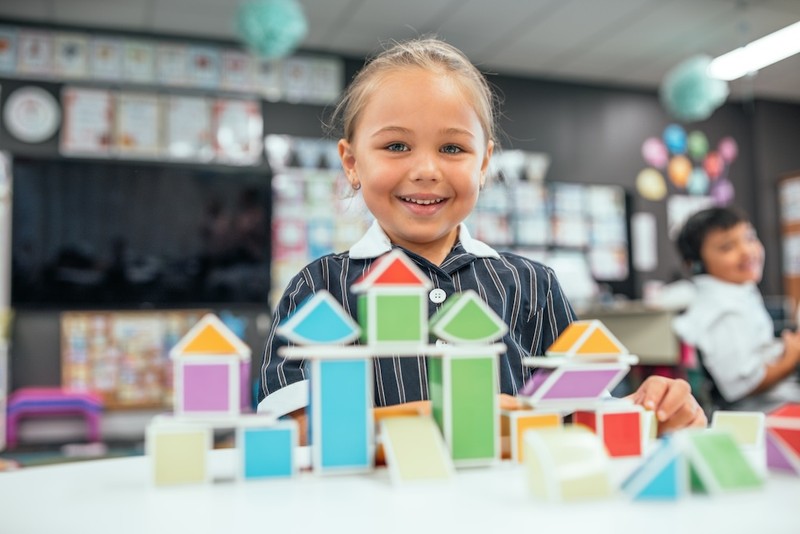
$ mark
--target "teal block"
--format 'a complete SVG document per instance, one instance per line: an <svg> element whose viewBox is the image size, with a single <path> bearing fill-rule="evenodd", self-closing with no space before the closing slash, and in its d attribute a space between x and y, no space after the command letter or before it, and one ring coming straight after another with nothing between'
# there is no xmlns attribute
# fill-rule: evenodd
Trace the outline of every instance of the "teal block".
<svg viewBox="0 0 800 534"><path fill-rule="evenodd" d="M245 479L254 479L292 476L294 472L293 460L294 434L291 430L283 428L247 428L242 430L243 442L240 446L243 448L243 474Z"/></svg>

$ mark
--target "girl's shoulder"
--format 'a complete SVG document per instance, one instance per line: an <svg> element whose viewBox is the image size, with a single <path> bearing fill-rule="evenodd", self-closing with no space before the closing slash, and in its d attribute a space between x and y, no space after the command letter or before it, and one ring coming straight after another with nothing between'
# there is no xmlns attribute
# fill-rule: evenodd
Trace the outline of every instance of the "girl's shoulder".
<svg viewBox="0 0 800 534"><path fill-rule="evenodd" d="M520 269L520 268L529 270L541 275L551 276L554 272L552 268L545 264L528 256L521 255L517 253L505 251L502 251L498 253L500 258L494 261L496 261L504 263L512 267Z"/></svg>

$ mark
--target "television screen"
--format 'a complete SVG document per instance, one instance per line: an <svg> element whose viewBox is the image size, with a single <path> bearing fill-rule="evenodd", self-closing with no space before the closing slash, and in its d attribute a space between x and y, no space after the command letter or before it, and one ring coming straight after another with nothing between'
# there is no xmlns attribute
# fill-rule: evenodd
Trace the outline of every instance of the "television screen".
<svg viewBox="0 0 800 534"><path fill-rule="evenodd" d="M48 160L15 158L13 168L12 260L12 306L20 307L112 308L177 307L235 303L269 303L271 194L268 171L261 169L151 165L146 163Z"/></svg>

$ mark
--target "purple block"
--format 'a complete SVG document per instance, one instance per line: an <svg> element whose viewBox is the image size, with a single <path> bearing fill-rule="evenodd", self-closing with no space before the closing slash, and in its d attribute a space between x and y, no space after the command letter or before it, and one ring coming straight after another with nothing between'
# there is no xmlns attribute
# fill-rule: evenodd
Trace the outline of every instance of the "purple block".
<svg viewBox="0 0 800 534"><path fill-rule="evenodd" d="M767 464L770 469L775 470L788 472L794 474L800 474L786 456L786 454L776 442L775 438L767 430L766 437Z"/></svg>
<svg viewBox="0 0 800 534"><path fill-rule="evenodd" d="M619 370L566 370L556 381L543 396L542 399L578 399L595 398L600 396L619 373Z"/></svg>
<svg viewBox="0 0 800 534"><path fill-rule="evenodd" d="M534 371L532 375L520 391L520 394L526 396L532 396L539 388L551 375L553 371L552 369L539 369Z"/></svg>
<svg viewBox="0 0 800 534"><path fill-rule="evenodd" d="M199 412L227 412L230 408L229 391L230 385L229 378L230 368L228 364L207 364L197 365L189 364L184 366L183 373L183 407L184 411Z"/></svg>

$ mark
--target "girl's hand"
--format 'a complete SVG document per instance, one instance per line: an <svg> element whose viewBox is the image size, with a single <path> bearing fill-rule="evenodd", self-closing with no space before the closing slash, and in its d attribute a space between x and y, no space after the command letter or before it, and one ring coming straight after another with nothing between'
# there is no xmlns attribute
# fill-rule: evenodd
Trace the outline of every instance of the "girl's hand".
<svg viewBox="0 0 800 534"><path fill-rule="evenodd" d="M658 434L661 435L668 432L689 427L707 427L707 419L704 412L692 395L690 385L683 379L671 379L659 376L649 376L641 385L637 391L627 397L635 403L655 412L658 423Z"/></svg>

